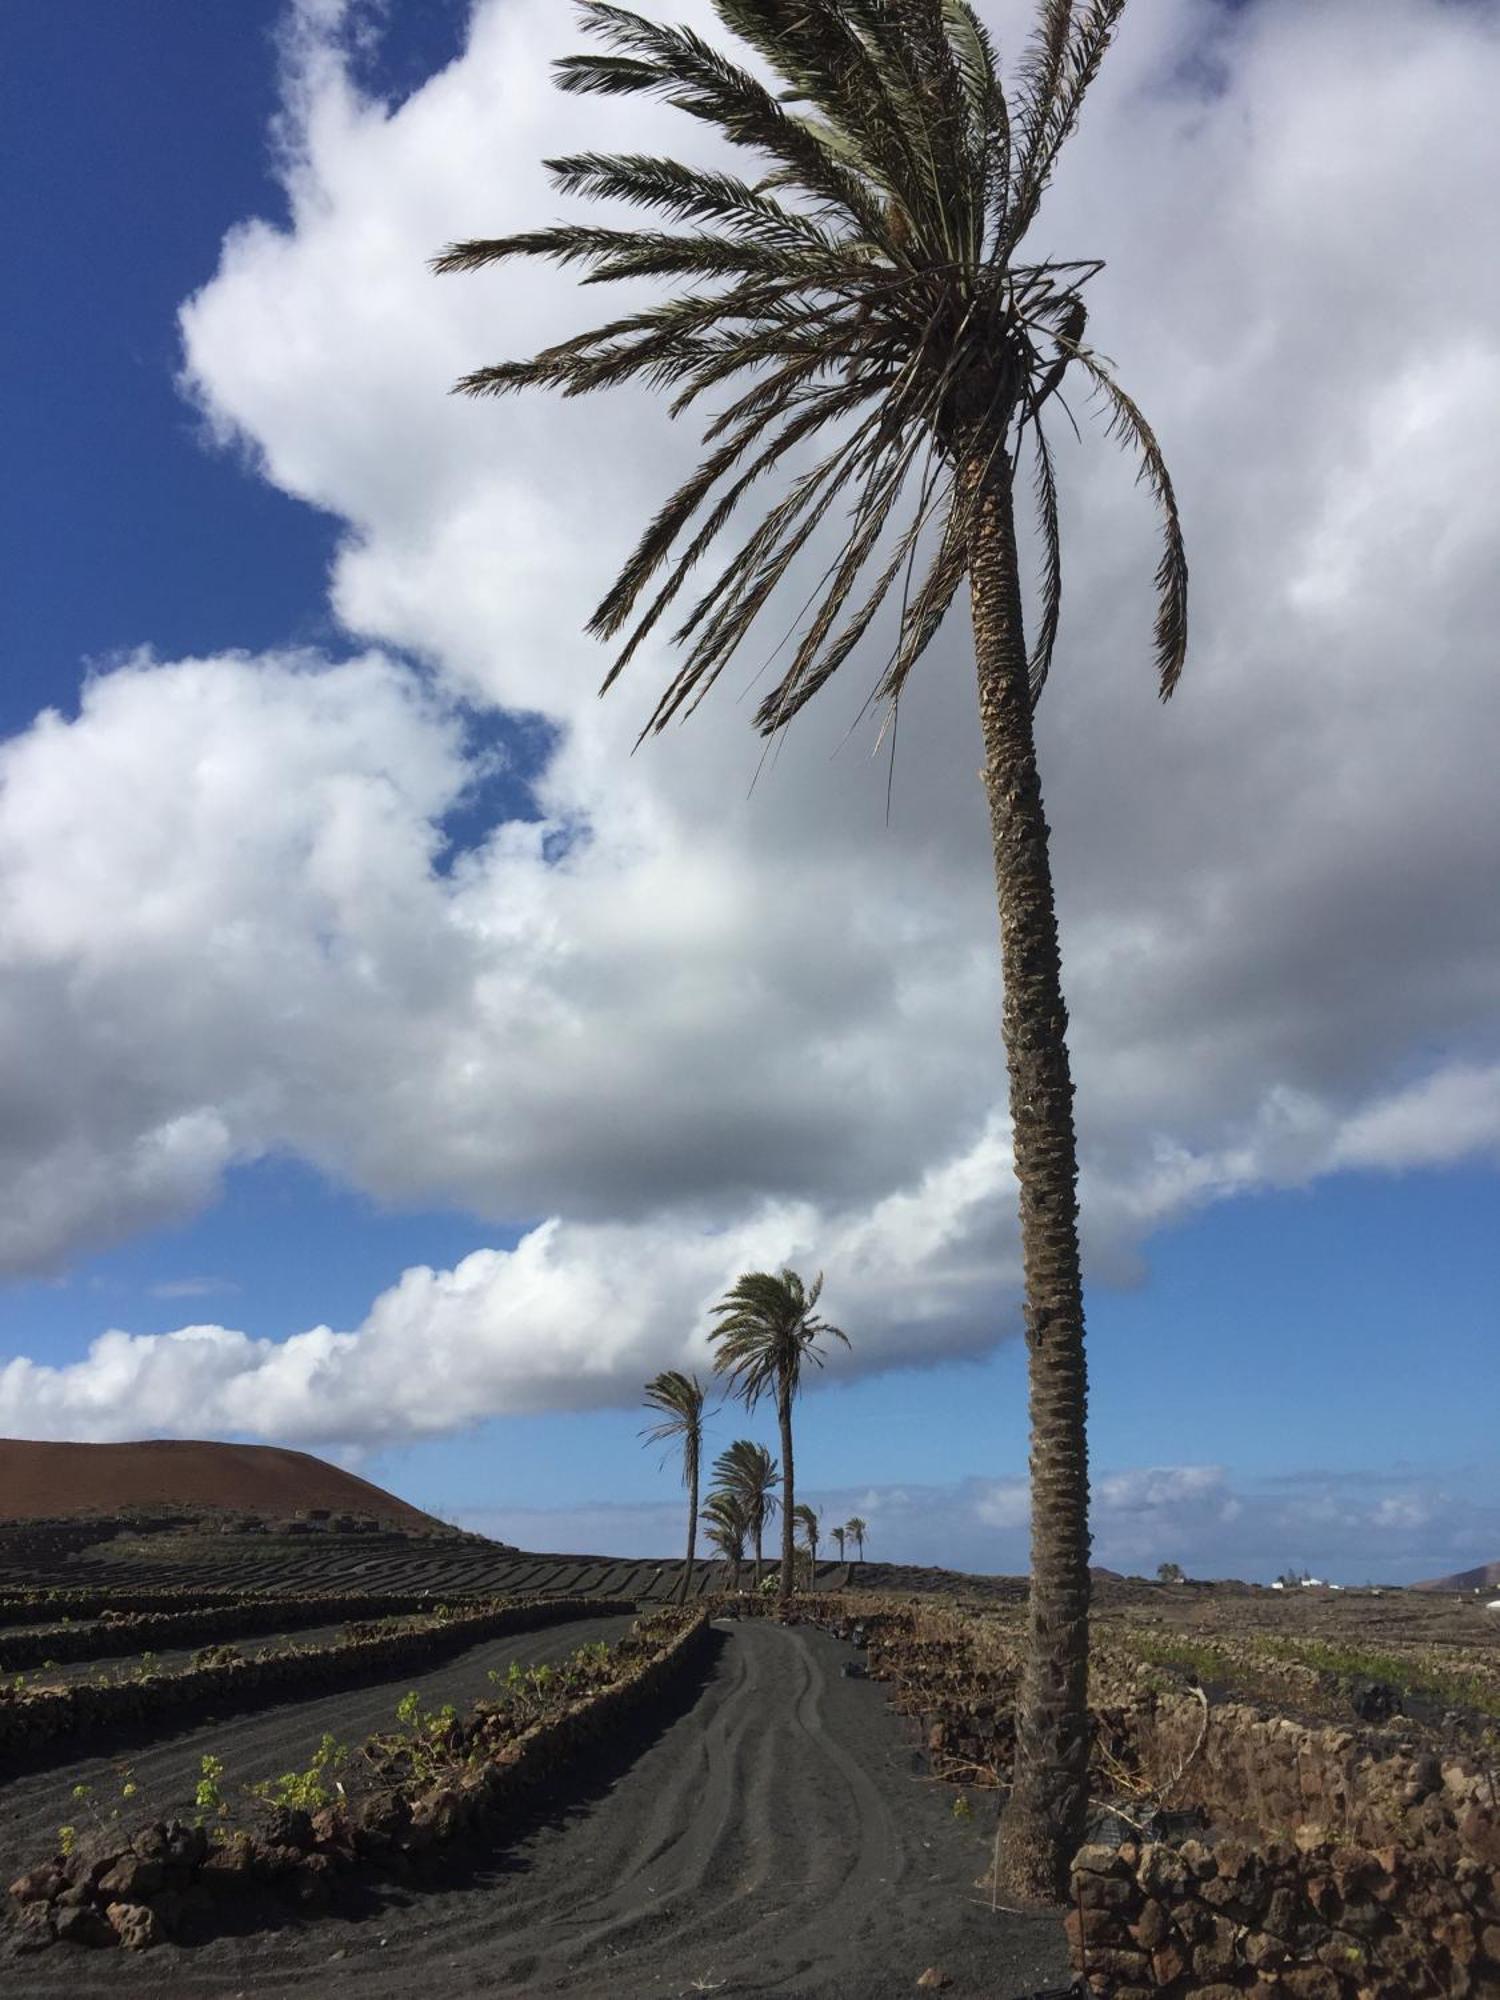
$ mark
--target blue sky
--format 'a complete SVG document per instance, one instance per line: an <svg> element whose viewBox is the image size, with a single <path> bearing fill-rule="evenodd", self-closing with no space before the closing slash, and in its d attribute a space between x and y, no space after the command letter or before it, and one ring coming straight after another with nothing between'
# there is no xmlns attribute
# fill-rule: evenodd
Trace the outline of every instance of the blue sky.
<svg viewBox="0 0 1500 2000"><path fill-rule="evenodd" d="M270 137L288 70L278 61L281 7L102 9L82 36L41 0L8 12L0 72L0 151L10 196L0 230L20 283L1 329L6 589L0 598L0 726L19 745L51 707L72 723L86 675L109 677L141 647L160 663L283 654L344 662L374 641L399 678L398 707L441 776L401 781L439 844L430 851L429 893L488 864L487 836L500 819L606 826L606 813L580 780L575 801L531 792L569 711L543 725L513 718L548 706L539 677L514 691L486 681L484 634L453 636L438 609L371 578L384 536L383 495L345 503L344 438L300 464L291 423L260 372L232 349L258 285L282 315L311 295L308 341L339 346L339 268L324 294L278 290L321 174L337 234L339 163L306 133L278 153ZM1454 945L1463 912L1428 949L1442 999L1369 1019L1365 987L1345 1050L1330 1014L1343 988L1312 943L1251 1024L1225 1022L1225 1045L1240 1037L1264 1067L1259 1080L1200 1102L1164 1063L1101 1125L1090 1331L1100 1557L1118 1567L1181 1559L1200 1573L1270 1574L1289 1561L1350 1580L1398 1579L1500 1557L1500 1476L1493 1447L1497 1185L1493 1136L1436 1144L1402 1091L1487 1089L1494 964ZM191 1086L150 1117L212 1119L231 1136L163 1191L117 1211L105 1200L59 1224L40 1251L20 1246L0 1296L0 1365L11 1355L66 1371L104 1330L163 1336L190 1323L280 1343L311 1328L357 1329L403 1271L509 1252L550 1214L579 1231L644 1230L688 1212L708 1234L750 1227L751 1196L788 1204L822 1197L790 1171L730 1169L705 1132L733 1132L732 1104L702 1129L690 1110L663 1111L724 1187L719 1208L693 1208L694 1190L668 1191L657 1210L633 1184L643 1150L586 1170L566 1154L528 1179L526 1149L581 1114L556 1081L540 1109L498 1100L471 1131L441 1101L429 1113L453 1141L403 1165L398 1112L377 1132L342 1109L318 1122L263 1106L281 1090L323 1101L325 1078L206 1074L211 1022ZM838 1517L856 1507L881 1528L885 1554L1017 1568L1025 1534L1015 1510L1025 1466L1024 1366L1018 1342L986 1336L1013 1323L1014 1280L1004 1250L961 1312L947 1302L872 1335L874 1369L843 1374L807 1398L801 1477ZM262 1431L252 1382L238 1404L242 1429L352 1454L402 1494L537 1546L676 1547L671 1479L641 1450L623 1381L636 1351L666 1366L648 1324L610 1379L584 1393L535 1385L515 1367L402 1433L400 1421L332 1413L320 1429L315 1394ZM295 70L310 97L367 108L347 126L361 146L395 148L403 105L465 48L465 7L393 0L379 34L316 39ZM1058 816L1066 949L1076 908L1082 963L1109 887L1095 889L1086 814ZM143 1374L102 1414L91 1402L92 1435L182 1430L193 1404L156 1401ZM107 1045L103 1092L161 1083L149 1024L126 1024ZM945 1077L924 1094L953 1104L950 1128L914 1137L912 1170L932 1173L957 1147L983 1147L973 1114ZM1360 903L1353 863L1326 893L1401 961L1402 901ZM1166 1145L1207 1164L1172 1196L1142 1195L1130 1144ZM1275 42L1230 47L1269 118L1282 82ZM848 1183L836 1208L854 1243L857 1213L905 1184L898 1166ZM829 1268L829 1306L859 1342L861 1293ZM284 232L220 263L225 233L255 216ZM1242 1160L1294 1094L1304 1153L1283 1138ZM574 602L556 600L560 674L578 673ZM1445 839L1472 834L1476 872L1494 828L1471 823L1457 793ZM1224 657L1211 595L1232 572L1211 548L1209 667ZM420 1319L402 1321L414 1386L430 1364ZM577 1005L583 1034L608 1044L626 1020ZM1178 1023L1184 1063L1213 1041L1211 1017ZM885 1129L862 1135L871 1158L899 1155L899 1105ZM519 1123L516 1161L488 1167L489 1134ZM174 684L149 671L119 681L121 704ZM1245 889L1246 923L1275 924L1273 893ZM943 840L921 820L902 828L929 867ZM23 1133L10 1169L54 1173L62 1153L28 1155ZM546 620L530 619L504 645L548 645ZM1087 993L1083 1085L1103 1002ZM519 481L545 519L546 481L534 467ZM758 839L756 799L735 817L735 839ZM434 1061L425 1018L409 1044L417 1066ZM401 1365L380 1376L385 1402L401 1403ZM742 723L731 703L710 721L726 737ZM1310 585L1302 614L1338 618ZM89 1132L87 1110L69 1109L69 1143ZM907 996L902 1019L923 1021L930 996ZM184 342L184 301L210 288ZM434 382L433 431L454 421ZM350 343L369 343L371 323L350 313ZM50 819L52 851L69 842L68 820ZM1351 754L1347 783L1379 790ZM1232 682L1225 713L1249 727ZM505 521L511 495L480 492ZM519 1328L521 1346L546 1344L545 1330ZM447 495L454 476L432 471L432 493ZM579 432L558 430L559 452L578 448ZM1335 675L1330 701L1359 698ZM1206 694L1192 727L1212 732ZM1404 15L1415 33L1430 21L1413 5ZM1292 913L1297 930L1317 932L1306 911Z"/></svg>

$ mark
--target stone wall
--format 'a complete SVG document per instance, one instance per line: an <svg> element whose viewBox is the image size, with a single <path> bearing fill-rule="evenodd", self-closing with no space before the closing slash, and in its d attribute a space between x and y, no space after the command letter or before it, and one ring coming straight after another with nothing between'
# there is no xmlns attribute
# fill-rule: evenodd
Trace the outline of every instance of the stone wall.
<svg viewBox="0 0 1500 2000"><path fill-rule="evenodd" d="M581 1598L524 1600L487 1606L396 1634L155 1675L111 1685L79 1684L62 1688L6 1693L0 1700L0 1773L15 1765L42 1762L56 1746L70 1753L76 1741L165 1721L176 1723L204 1711L224 1713L278 1702L292 1695L393 1675L486 1639L569 1620L633 1611L633 1603Z"/></svg>
<svg viewBox="0 0 1500 2000"><path fill-rule="evenodd" d="M0 1674L86 1660L101 1659L314 1626L346 1618L373 1619L434 1611L432 1596L362 1596L345 1593L273 1598L256 1597L201 1605L189 1609L137 1611L114 1598L103 1609L117 1615L113 1622L58 1626L46 1631L0 1633Z"/></svg>
<svg viewBox="0 0 1500 2000"><path fill-rule="evenodd" d="M1075 1862L1074 1963L1102 1993L1183 1996L1222 1991L1286 1994L1293 2000L1417 2000L1417 1995L1500 1998L1500 1823L1494 1771L1473 1755L1445 1754L1389 1731L1313 1727L1239 1703L1210 1706L1189 1696L1148 1697L1097 1719L1152 1797L1199 1808L1220 1836L1213 1845L1086 1847Z"/></svg>
<svg viewBox="0 0 1500 2000"><path fill-rule="evenodd" d="M1474 1861L1450 1871L1433 1857L1389 1844L1374 1851L1353 1843L1224 1840L1084 1847L1074 1861L1074 1909L1066 1920L1074 1965L1094 1992L1115 2000L1314 2000L1443 2000L1494 2000L1500 1993L1500 1872Z"/></svg>

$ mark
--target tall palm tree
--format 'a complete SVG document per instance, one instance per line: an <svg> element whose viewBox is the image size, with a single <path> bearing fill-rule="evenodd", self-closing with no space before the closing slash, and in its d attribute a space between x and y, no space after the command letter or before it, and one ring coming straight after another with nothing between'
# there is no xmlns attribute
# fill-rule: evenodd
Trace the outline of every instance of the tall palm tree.
<svg viewBox="0 0 1500 2000"><path fill-rule="evenodd" d="M846 1525L846 1533L855 1541L858 1560L863 1561L865 1537L868 1531L867 1523L858 1517L852 1517Z"/></svg>
<svg viewBox="0 0 1500 2000"><path fill-rule="evenodd" d="M749 1409L754 1409L763 1395L774 1394L780 1435L782 1467L782 1547L779 1595L783 1601L792 1595L794 1559L793 1540L795 1510L792 1405L800 1388L803 1362L824 1365L816 1342L827 1336L849 1345L847 1334L815 1316L823 1282L821 1273L809 1290L796 1272L785 1268L778 1274L752 1272L743 1274L712 1312L717 1323L710 1329L715 1371L726 1375Z"/></svg>
<svg viewBox="0 0 1500 2000"><path fill-rule="evenodd" d="M1165 528L1156 580L1155 665L1163 698L1175 687L1186 652L1187 569L1170 475L1148 421L1086 340L1085 288L1098 262L1024 261L1021 247L1124 11L1125 0L1042 0L1007 96L993 43L967 0L713 0L719 19L774 76L769 84L701 36L599 0L580 0L581 26L605 46L561 61L557 81L571 93L660 97L754 158L746 177L662 157L581 152L549 162L557 189L653 209L659 219L635 228L576 222L450 246L436 268L463 272L522 255L582 266L587 283L649 278L677 281L677 289L525 359L479 368L457 386L479 396L545 384L573 396L636 379L674 391L673 415L720 389L726 401L703 425L707 457L650 522L590 621L596 635L624 640L604 683L608 687L674 603L744 496L765 474L786 473L784 490L674 625L685 651L642 734L695 707L831 514L843 539L815 584L786 668L756 712L763 732L779 731L868 638L893 636L873 692L893 723L905 685L967 579L1000 924L1014 1170L1019 1183L1031 1407L1032 1552L1028 1655L1020 1686L1015 1774L996 1862L1009 1899L1061 1896L1086 1809L1088 1552L1085 1371L1072 1088L1045 817L1034 751L1033 712L1053 655L1061 598L1058 499L1046 427L1067 378L1094 396L1154 494ZM1017 550L1015 484L1028 454L1041 548L1039 613L1028 648Z"/></svg>
<svg viewBox="0 0 1500 2000"><path fill-rule="evenodd" d="M844 1563L845 1555L845 1546L847 1531L845 1526L834 1526L831 1532L832 1539L837 1543L840 1564Z"/></svg>
<svg viewBox="0 0 1500 2000"><path fill-rule="evenodd" d="M646 1406L660 1413L660 1419L641 1433L647 1443L681 1444L683 1482L689 1494L687 1555L677 1594L679 1602L685 1603L691 1590L695 1558L704 1409L706 1391L695 1377L675 1370L661 1372L645 1386Z"/></svg>
<svg viewBox="0 0 1500 2000"><path fill-rule="evenodd" d="M763 1445L747 1440L737 1440L714 1460L714 1477L717 1485L736 1494L744 1501L754 1557L754 1588L760 1588L763 1562L763 1536L766 1523L774 1514L778 1505L774 1489L781 1475L775 1459Z"/></svg>
<svg viewBox="0 0 1500 2000"><path fill-rule="evenodd" d="M702 1511L706 1538L729 1566L729 1590L738 1592L749 1527L748 1513L743 1498L734 1492L717 1489L710 1493Z"/></svg>
<svg viewBox="0 0 1500 2000"><path fill-rule="evenodd" d="M809 1578L809 1588L816 1591L817 1554L820 1537L820 1514L808 1504L803 1503L796 1506L795 1513L798 1526L801 1530L810 1557Z"/></svg>

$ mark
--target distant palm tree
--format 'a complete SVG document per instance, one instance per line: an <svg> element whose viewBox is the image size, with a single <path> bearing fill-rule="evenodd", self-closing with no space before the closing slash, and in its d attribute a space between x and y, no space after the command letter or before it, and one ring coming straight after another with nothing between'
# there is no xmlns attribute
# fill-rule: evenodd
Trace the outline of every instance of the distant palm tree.
<svg viewBox="0 0 1500 2000"><path fill-rule="evenodd" d="M646 1442L667 1444L682 1443L682 1479L689 1491L688 1537L686 1560L677 1593L678 1601L685 1603L690 1593L694 1570L704 1410L706 1391L696 1378L674 1370L661 1373L645 1386L645 1399L648 1407L662 1413L659 1421L641 1433Z"/></svg>
<svg viewBox="0 0 1500 2000"><path fill-rule="evenodd" d="M743 1499L735 1493L717 1489L710 1493L702 1511L706 1539L718 1552L729 1568L728 1589L738 1592L749 1527L748 1515Z"/></svg>
<svg viewBox="0 0 1500 2000"><path fill-rule="evenodd" d="M830 1531L832 1538L837 1543L840 1564L845 1560L845 1545L847 1530L845 1526L837 1526Z"/></svg>
<svg viewBox="0 0 1500 2000"><path fill-rule="evenodd" d="M604 684L610 685L681 595L744 496L767 475L784 475L785 489L680 617L671 636L687 648L642 734L690 711L710 688L826 523L839 538L792 636L786 667L755 713L762 732L778 732L876 632L884 655L873 692L892 729L910 676L967 581L1004 976L1003 1028L1020 1218L1032 1428L1032 1577L1013 1778L998 1854L1008 1900L1062 1899L1087 1808L1089 1544L1084 1330L1073 1097L1048 834L1035 753L1033 710L1051 665L1062 600L1058 497L1047 430L1066 376L1097 399L1152 490L1165 526L1156 580L1155 665L1163 698L1175 688L1187 650L1187 570L1170 473L1145 417L1086 339L1085 290L1098 261L1022 261L1022 245L1119 24L1126 0L1037 0L1036 25L1006 96L993 43L971 0L714 0L718 18L772 74L768 82L697 35L602 0L581 0L582 26L606 48L565 58L555 73L569 93L659 97L754 158L745 177L664 157L584 152L548 162L557 189L657 211L646 227L572 222L450 246L435 268L464 272L523 255L583 266L587 283L665 279L678 287L525 359L475 369L457 386L477 396L541 385L577 395L635 380L674 391L673 415L711 393L726 401L704 424L705 459L651 520L589 622L596 636L624 641ZM1028 647L1017 542L1015 485L1029 454L1039 536L1040 613Z"/></svg>
<svg viewBox="0 0 1500 2000"><path fill-rule="evenodd" d="M809 1505L804 1503L796 1505L795 1512L797 1523L801 1530L810 1557L809 1587L815 1591L817 1579L817 1554L820 1537L820 1514Z"/></svg>
<svg viewBox="0 0 1500 2000"><path fill-rule="evenodd" d="M846 1333L814 1316L824 1279L820 1273L809 1291L796 1271L784 1269L778 1274L752 1272L743 1274L712 1312L717 1322L708 1335L715 1348L714 1371L725 1374L751 1410L767 1392L775 1395L780 1436L783 1473L780 1598L789 1599L793 1590L794 1464L791 1408L800 1387L803 1361L824 1365L816 1342L825 1336L850 1344Z"/></svg>
<svg viewBox="0 0 1500 2000"><path fill-rule="evenodd" d="M846 1532L855 1543L857 1551L857 1559L862 1561L864 1554L864 1543L867 1530L867 1523L858 1517L853 1517L846 1525Z"/></svg>
<svg viewBox="0 0 1500 2000"><path fill-rule="evenodd" d="M754 1587L758 1590L761 1582L763 1559L763 1534L766 1522L774 1515L778 1504L774 1489L780 1475L776 1461L763 1445L747 1440L737 1440L717 1457L714 1466L714 1478L719 1487L738 1494L745 1504L754 1559Z"/></svg>

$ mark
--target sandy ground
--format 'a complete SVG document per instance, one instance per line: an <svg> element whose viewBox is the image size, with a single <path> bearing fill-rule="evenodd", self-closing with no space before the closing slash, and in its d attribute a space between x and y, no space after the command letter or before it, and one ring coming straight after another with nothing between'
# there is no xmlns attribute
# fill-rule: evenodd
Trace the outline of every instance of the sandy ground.
<svg viewBox="0 0 1500 2000"><path fill-rule="evenodd" d="M722 1628L715 1656L685 1713L641 1742L621 1743L613 1768L591 1772L589 1789L553 1803L501 1850L450 1859L442 1876L421 1889L375 1887L341 1912L264 1934L134 1957L58 1950L3 1964L6 2000L170 1994L191 2000L358 1993L361 2000L420 1994L566 1996L571 2000L644 2000L703 1993L805 1995L807 2000L880 2000L915 1993L917 1976L935 1963L950 1977L946 1994L1008 2000L1068 1983L1059 1921L992 1912L975 1883L986 1863L994 1807L978 1796L972 1818L954 1816L952 1788L928 1782L911 1727L890 1714L880 1685L840 1675L852 1651L821 1632L754 1621ZM323 1728L354 1734L356 1703L374 1690L246 1719L241 1741L218 1729L216 1751L238 1772ZM50 1773L50 1798L26 1779L0 1793L0 1843L12 1854L45 1822L69 1773ZM152 1798L165 1798L195 1765L196 1733L163 1747ZM595 1636L580 1624L509 1641L509 1655L540 1658L546 1642Z"/></svg>

